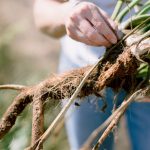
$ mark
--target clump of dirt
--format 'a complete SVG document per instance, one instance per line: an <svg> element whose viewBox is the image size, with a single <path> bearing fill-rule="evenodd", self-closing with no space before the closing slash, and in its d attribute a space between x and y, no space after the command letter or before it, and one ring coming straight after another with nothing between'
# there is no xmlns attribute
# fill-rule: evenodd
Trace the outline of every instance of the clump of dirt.
<svg viewBox="0 0 150 150"><path fill-rule="evenodd" d="M106 86L111 87L116 90L123 88L128 91L130 90L132 82L127 82L126 81L130 79L130 81L131 81L132 77L135 73L138 67L138 63L136 59L131 53L129 48L124 49L124 51L120 50L120 51L116 48L117 49L113 51L113 56L111 53L108 55L112 57L107 57L103 60L102 64L99 64L97 68L93 71L83 87L81 91L78 96L80 98L93 94L97 95L103 88L108 87ZM45 80L45 85L43 87L43 92L41 93L47 93L46 95L44 94L43 99L45 99L45 97L49 97L53 99L58 100L71 97L71 96L74 92L78 86L85 75L85 73L93 66L89 66L82 68L73 70L65 73L58 76L54 76L54 77L46 81ZM130 83L130 86L127 86L127 83ZM134 86L135 82L133 82ZM124 81L124 83L121 82ZM116 53L114 52L117 51Z"/></svg>

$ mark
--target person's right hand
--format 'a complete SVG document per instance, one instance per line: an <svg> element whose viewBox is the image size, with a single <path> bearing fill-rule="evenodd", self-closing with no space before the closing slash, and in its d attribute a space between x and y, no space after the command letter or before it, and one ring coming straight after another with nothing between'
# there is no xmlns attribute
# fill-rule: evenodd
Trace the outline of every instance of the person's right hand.
<svg viewBox="0 0 150 150"><path fill-rule="evenodd" d="M65 22L65 24L67 35L71 37L71 38L80 42L82 42L88 45L97 46L102 46L109 47L117 42L117 37L116 32L117 28L115 24L105 12L92 3L88 2L82 2L75 6L74 8L69 16L67 16L67 18Z"/></svg>

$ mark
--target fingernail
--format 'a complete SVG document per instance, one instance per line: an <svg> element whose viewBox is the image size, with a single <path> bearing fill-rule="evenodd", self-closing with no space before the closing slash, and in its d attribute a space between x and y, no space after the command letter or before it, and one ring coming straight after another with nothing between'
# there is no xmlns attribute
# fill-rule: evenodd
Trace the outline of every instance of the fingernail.
<svg viewBox="0 0 150 150"><path fill-rule="evenodd" d="M116 36L113 36L113 38L111 40L113 44L116 44L117 43L117 39Z"/></svg>
<svg viewBox="0 0 150 150"><path fill-rule="evenodd" d="M119 30L117 30L117 35L120 40L123 36L123 33Z"/></svg>

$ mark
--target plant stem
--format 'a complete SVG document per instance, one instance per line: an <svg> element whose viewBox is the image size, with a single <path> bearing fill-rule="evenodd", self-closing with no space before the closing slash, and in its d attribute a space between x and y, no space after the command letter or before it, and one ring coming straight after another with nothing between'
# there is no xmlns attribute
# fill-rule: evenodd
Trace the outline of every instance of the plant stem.
<svg viewBox="0 0 150 150"><path fill-rule="evenodd" d="M135 0L130 3L129 4L129 5L122 10L119 14L116 19L117 22L120 23L124 17L130 10L131 9L136 5L137 5L137 3L141 0Z"/></svg>
<svg viewBox="0 0 150 150"><path fill-rule="evenodd" d="M118 13L119 13L121 8L123 4L123 0L118 0L112 15L111 17L114 21L118 15Z"/></svg>
<svg viewBox="0 0 150 150"><path fill-rule="evenodd" d="M117 115L112 114L114 117L112 121L111 122L102 135L99 139L95 146L94 146L92 150L98 150L98 149L103 142L111 131L112 131L113 127L117 124L120 118L123 114L125 110L126 110L128 106L136 97L142 93L142 89L139 90L135 92L125 101L123 101L121 105L115 112L116 112L118 113L114 113Z"/></svg>
<svg viewBox="0 0 150 150"><path fill-rule="evenodd" d="M146 14L144 15L136 16L131 19L130 17L127 21L124 22L120 25L121 29L122 30L127 29L130 24L132 24L133 27L138 25L139 23L146 20L149 20L145 22L145 23L149 23L147 22L150 21L150 14Z"/></svg>
<svg viewBox="0 0 150 150"><path fill-rule="evenodd" d="M148 24L148 25L142 28L139 32L141 34L142 34L150 30L150 24Z"/></svg>
<svg viewBox="0 0 150 150"><path fill-rule="evenodd" d="M13 84L8 84L6 85L0 85L0 90L22 90L26 88L26 86Z"/></svg>
<svg viewBox="0 0 150 150"><path fill-rule="evenodd" d="M150 4L148 5L147 5L141 9L137 15L137 16L145 14L149 11L150 11Z"/></svg>
<svg viewBox="0 0 150 150"><path fill-rule="evenodd" d="M149 5L150 4L150 0L149 0L143 5Z"/></svg>

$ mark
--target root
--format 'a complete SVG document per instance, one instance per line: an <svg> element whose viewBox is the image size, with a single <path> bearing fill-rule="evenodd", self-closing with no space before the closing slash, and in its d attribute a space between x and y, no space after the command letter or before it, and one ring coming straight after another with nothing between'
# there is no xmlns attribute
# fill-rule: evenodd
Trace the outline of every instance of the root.
<svg viewBox="0 0 150 150"><path fill-rule="evenodd" d="M15 123L16 119L19 115L25 108L28 104L32 102L35 95L39 95L40 96L36 98L39 99L43 102L48 98L52 100L61 100L65 98L70 98L77 88L87 72L94 66L88 66L81 68L72 70L62 74L52 76L47 79L39 84L31 87L25 87L21 88L21 92L14 100L14 101L4 114L0 122L0 139L10 130ZM131 47L128 47L124 48L124 52L120 46L119 46L107 55L106 56L103 60L92 72L88 78L85 82L84 85L76 97L80 98L88 96L92 94L98 95L98 94L103 88L107 87L111 87L116 90L120 88L120 86L122 86L122 87L127 90L131 90L128 88L131 87L131 83L129 80L132 74L133 75L136 71L138 66L138 62L136 58L131 52ZM120 84L122 80L125 80L125 85L120 85Z"/></svg>

